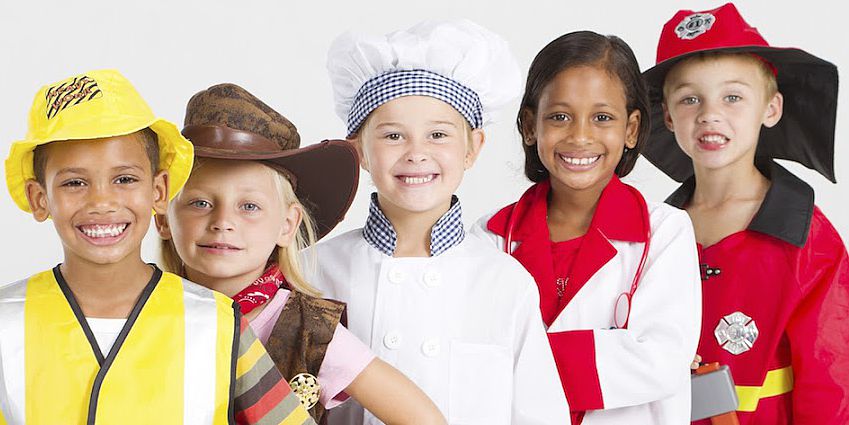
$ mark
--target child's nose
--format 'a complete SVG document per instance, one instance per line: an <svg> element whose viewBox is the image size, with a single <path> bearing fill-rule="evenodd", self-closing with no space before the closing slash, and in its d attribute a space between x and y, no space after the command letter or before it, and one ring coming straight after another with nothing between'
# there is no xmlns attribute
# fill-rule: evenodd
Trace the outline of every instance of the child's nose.
<svg viewBox="0 0 849 425"><path fill-rule="evenodd" d="M104 187L97 185L92 185L88 191L88 198L89 212L93 214L105 214L117 211L117 197L108 187Z"/></svg>
<svg viewBox="0 0 849 425"><path fill-rule="evenodd" d="M591 139L591 130L590 125L582 120L576 120L575 124L572 126L572 130L570 134L572 141L579 143L584 143Z"/></svg>
<svg viewBox="0 0 849 425"><path fill-rule="evenodd" d="M405 161L413 163L417 163L426 161L428 156L424 144L415 142L410 144L410 146L405 155Z"/></svg>
<svg viewBox="0 0 849 425"><path fill-rule="evenodd" d="M220 210L213 214L212 220L210 223L210 229L214 231L220 232L225 231L231 231L235 229L234 224L232 219L229 214Z"/></svg>
<svg viewBox="0 0 849 425"><path fill-rule="evenodd" d="M699 113L697 117L699 123L703 123L704 124L717 122L720 120L721 116L717 107L715 103L706 101L702 103L702 108L700 108Z"/></svg>

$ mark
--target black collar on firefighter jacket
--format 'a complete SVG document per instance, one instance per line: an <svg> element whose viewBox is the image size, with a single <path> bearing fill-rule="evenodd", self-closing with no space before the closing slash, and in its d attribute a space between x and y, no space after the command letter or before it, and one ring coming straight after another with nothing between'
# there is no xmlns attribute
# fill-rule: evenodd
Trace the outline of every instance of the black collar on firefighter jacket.
<svg viewBox="0 0 849 425"><path fill-rule="evenodd" d="M814 191L809 185L772 160L756 160L756 165L760 172L772 182L759 209L746 229L774 237L798 247L804 246L808 236L814 207ZM665 200L667 204L683 209L691 198L695 188L695 176L691 176L674 192Z"/></svg>

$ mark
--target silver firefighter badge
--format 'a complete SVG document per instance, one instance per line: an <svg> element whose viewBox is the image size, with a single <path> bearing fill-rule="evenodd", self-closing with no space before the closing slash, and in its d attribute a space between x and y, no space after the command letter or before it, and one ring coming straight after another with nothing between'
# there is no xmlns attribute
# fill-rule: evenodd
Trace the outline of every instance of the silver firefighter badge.
<svg viewBox="0 0 849 425"><path fill-rule="evenodd" d="M728 315L721 319L714 331L714 335L722 348L736 356L751 349L758 336L758 330L754 321L748 316L743 313L738 311Z"/></svg>
<svg viewBox="0 0 849 425"><path fill-rule="evenodd" d="M711 13L697 13L685 17L675 28L676 35L681 39L687 40L691 40L703 34L709 30L717 19Z"/></svg>

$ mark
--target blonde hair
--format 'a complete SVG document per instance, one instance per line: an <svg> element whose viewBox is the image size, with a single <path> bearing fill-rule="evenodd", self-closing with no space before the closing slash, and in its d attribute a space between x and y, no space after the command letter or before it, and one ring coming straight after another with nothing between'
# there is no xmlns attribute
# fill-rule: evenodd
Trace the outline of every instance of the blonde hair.
<svg viewBox="0 0 849 425"><path fill-rule="evenodd" d="M300 259L300 251L316 243L316 234L314 221L305 207L298 199L290 182L284 173L272 167L266 167L273 173L275 185L285 206L300 208L302 214L298 229L291 244L287 247L275 246L267 261L267 266L276 263L288 282L291 289L310 296L321 297L321 292L308 283L304 277L303 270ZM179 257L172 239L161 239L160 248L160 263L164 270L187 278L183 261ZM192 170L202 167L203 161L197 157Z"/></svg>
<svg viewBox="0 0 849 425"><path fill-rule="evenodd" d="M675 65L669 72L676 67L686 63L695 62L706 62L720 59L728 57L737 58L756 65L763 79L764 87L764 94L767 101L773 97L778 91L777 79L771 64L764 58L753 53L743 52L708 51L697 53ZM663 86L663 93L666 99L669 81L666 77Z"/></svg>

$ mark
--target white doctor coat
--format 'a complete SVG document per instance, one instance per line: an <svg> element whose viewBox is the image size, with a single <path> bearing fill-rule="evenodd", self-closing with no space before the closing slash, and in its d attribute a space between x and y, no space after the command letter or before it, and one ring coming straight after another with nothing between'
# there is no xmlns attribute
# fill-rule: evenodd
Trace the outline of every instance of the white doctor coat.
<svg viewBox="0 0 849 425"><path fill-rule="evenodd" d="M547 330L572 408L586 411L582 425L610 424L671 425L688 424L690 420L691 395L689 366L696 352L701 322L701 284L693 229L687 213L664 204L647 203L651 233L650 247L639 285L634 295L627 329L614 329L614 305L619 295L629 291L644 249L645 231L633 229L641 226L641 205L635 201L635 190L626 186L614 177L603 192L589 230L576 260L588 278L571 300L551 319ZM514 211L516 203L503 209L498 218L488 215L477 222L469 232L488 239L491 245L503 250L505 239L491 230L502 229L511 212L520 211L514 226L512 252L518 254L522 243L527 256L522 263L536 263L540 267L551 266L552 258L539 255L551 245L545 221L548 186L545 182L533 186L519 202L522 206ZM540 278L545 271L536 270L531 273ZM617 239L613 235L629 235ZM530 244L539 244L530 251Z"/></svg>

